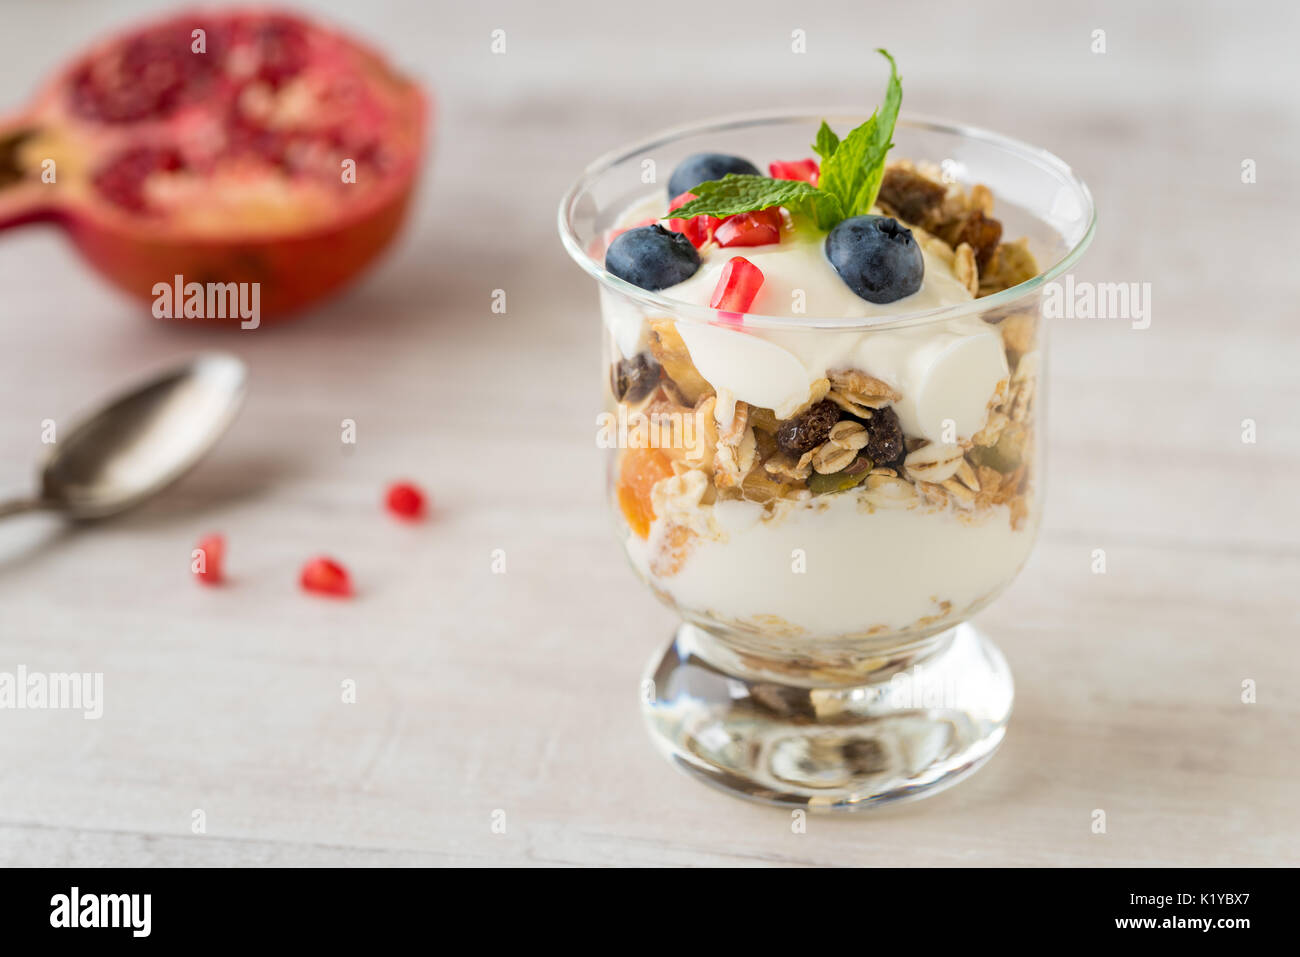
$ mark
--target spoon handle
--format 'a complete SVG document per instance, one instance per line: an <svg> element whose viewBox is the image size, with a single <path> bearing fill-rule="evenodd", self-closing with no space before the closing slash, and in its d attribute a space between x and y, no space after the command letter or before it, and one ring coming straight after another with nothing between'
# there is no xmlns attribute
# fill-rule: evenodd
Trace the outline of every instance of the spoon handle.
<svg viewBox="0 0 1300 957"><path fill-rule="evenodd" d="M44 504L40 499L27 497L0 502L0 519L10 516L42 508Z"/></svg>

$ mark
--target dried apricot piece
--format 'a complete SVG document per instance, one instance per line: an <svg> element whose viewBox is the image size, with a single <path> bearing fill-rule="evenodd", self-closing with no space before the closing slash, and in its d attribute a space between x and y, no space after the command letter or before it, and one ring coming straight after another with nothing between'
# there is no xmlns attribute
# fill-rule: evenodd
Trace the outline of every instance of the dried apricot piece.
<svg viewBox="0 0 1300 957"><path fill-rule="evenodd" d="M675 386L687 405L693 406L701 397L714 391L693 364L688 350L673 321L669 319L651 320L650 348L653 355Z"/></svg>
<svg viewBox="0 0 1300 957"><path fill-rule="evenodd" d="M629 526L635 534L644 539L648 537L651 522L655 517L650 493L656 483L671 476L673 472L670 460L663 452L656 448L626 449L621 463L617 491L620 508Z"/></svg>

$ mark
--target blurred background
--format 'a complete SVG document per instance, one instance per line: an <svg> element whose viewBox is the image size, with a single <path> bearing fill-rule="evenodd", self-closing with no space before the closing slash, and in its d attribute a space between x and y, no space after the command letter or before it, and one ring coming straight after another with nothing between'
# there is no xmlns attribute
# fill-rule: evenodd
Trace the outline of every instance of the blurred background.
<svg viewBox="0 0 1300 957"><path fill-rule="evenodd" d="M299 3L292 6L369 40L432 94L432 142L407 231L360 283L295 320L240 333L159 321L101 281L56 229L38 225L0 234L0 490L26 491L42 452L41 420L65 420L140 374L209 347L239 354L252 368L248 404L229 434L201 467L154 503L97 528L70 528L45 515L0 524L0 670L103 671L106 709L98 722L61 712L0 712L0 862L14 864L433 863L1278 864L1300 857L1296 772L1277 747L1299 716L1295 638L1300 541L1297 337L1291 223L1300 205L1294 158L1300 148L1294 4L889 4L828 0L804 7L754 0L735 4ZM636 711L639 670L674 624L619 560L602 497L602 459L591 438L601 390L595 288L562 252L554 226L558 197L596 155L662 127L757 107L839 105L870 111L884 86L878 45L896 55L909 110L990 128L1053 150L1081 173L1097 199L1100 229L1077 278L1153 284L1153 322L1143 331L1117 320L1063 320L1052 331L1047 514L1035 557L1012 589L981 617L1017 674L1017 709L1004 750L978 777L923 805L867 819L820 822L796 837L783 814L737 804L675 774L652 752ZM180 4L69 1L5 4L0 56L0 116L19 111L47 77L103 33ZM348 565L358 593L352 602L317 601L297 590L297 568L321 551ZM396 478L416 479L434 498L431 521L404 527L382 514L383 487ZM203 590L189 576L190 548L213 530L227 535L229 584ZM1241 682L1260 680L1259 704L1241 704ZM1090 833L1095 808L1108 810L1110 834ZM356 446L340 444L341 420L357 422ZM344 680L356 681L357 704L339 703ZM1258 182L1242 183L1242 160L1255 160ZM1106 550L1107 574L1092 574L1094 550ZM1258 424L1258 442L1241 441L1246 418Z"/></svg>

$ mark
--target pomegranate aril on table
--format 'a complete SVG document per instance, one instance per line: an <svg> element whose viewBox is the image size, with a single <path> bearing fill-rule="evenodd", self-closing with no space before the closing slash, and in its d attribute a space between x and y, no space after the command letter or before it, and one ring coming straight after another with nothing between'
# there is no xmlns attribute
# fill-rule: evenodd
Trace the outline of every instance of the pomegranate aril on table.
<svg viewBox="0 0 1300 957"><path fill-rule="evenodd" d="M399 482L391 484L386 492L385 501L387 510L401 519L409 521L420 519L426 514L427 502L425 494L418 486L408 482Z"/></svg>
<svg viewBox="0 0 1300 957"><path fill-rule="evenodd" d="M199 541L192 557L192 570L197 580L206 585L215 585L224 582L224 570L225 538L218 534L206 536Z"/></svg>
<svg viewBox="0 0 1300 957"><path fill-rule="evenodd" d="M300 576L301 587L309 592L336 597L348 597L353 593L349 574L343 566L328 557L318 557L308 562L303 566Z"/></svg>

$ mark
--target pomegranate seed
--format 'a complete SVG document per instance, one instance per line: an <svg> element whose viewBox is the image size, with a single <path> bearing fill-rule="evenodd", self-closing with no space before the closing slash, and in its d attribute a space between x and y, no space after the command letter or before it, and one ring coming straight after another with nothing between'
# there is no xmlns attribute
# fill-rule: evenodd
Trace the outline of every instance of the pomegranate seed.
<svg viewBox="0 0 1300 957"><path fill-rule="evenodd" d="M740 319L739 315L748 311L764 281L764 275L759 268L743 257L738 256L732 258L725 264L709 305L715 309L724 310L727 318Z"/></svg>
<svg viewBox="0 0 1300 957"><path fill-rule="evenodd" d="M771 177L777 179L803 181L815 186L819 175L819 166L815 160L810 158L802 160L787 162L774 162L769 164L769 170Z"/></svg>
<svg viewBox="0 0 1300 957"><path fill-rule="evenodd" d="M198 543L195 550L201 553L193 557L192 570L197 580L206 585L215 585L224 581L223 567L225 540L222 535L214 534L203 537Z"/></svg>
<svg viewBox="0 0 1300 957"><path fill-rule="evenodd" d="M668 208L670 212L674 211L689 202L695 200L698 196L688 191L680 194L671 200Z"/></svg>
<svg viewBox="0 0 1300 957"><path fill-rule="evenodd" d="M726 218L717 228L714 237L719 246L756 246L776 243L780 240L781 217L778 207L770 207L760 211L739 214Z"/></svg>
<svg viewBox="0 0 1300 957"><path fill-rule="evenodd" d="M103 196L117 205L135 212L144 212L147 205L144 193L144 185L147 178L156 173L174 172L183 168L185 164L179 152L171 147L133 147L113 158L93 176L94 185Z"/></svg>
<svg viewBox="0 0 1300 957"><path fill-rule="evenodd" d="M301 25L290 18L272 16L254 26L254 42L260 55L259 76L276 89L302 71L308 63L308 39Z"/></svg>
<svg viewBox="0 0 1300 957"><path fill-rule="evenodd" d="M426 498L422 490L414 484L406 482L399 482L391 485L387 491L385 500L387 509L397 517L410 521L424 517L426 506Z"/></svg>
<svg viewBox="0 0 1300 957"><path fill-rule="evenodd" d="M300 583L304 590L333 596L346 597L352 594L350 578L346 569L336 562L326 557L318 557L306 563L301 572Z"/></svg>
<svg viewBox="0 0 1300 957"><path fill-rule="evenodd" d="M220 72L219 62L220 32L214 25L187 17L182 21L165 24L130 37L79 70L72 82L71 107L76 114L95 121L115 124L167 118L181 105L200 99L209 93ZM192 31L196 26L206 30L210 52L203 56L191 53Z"/></svg>
<svg viewBox="0 0 1300 957"><path fill-rule="evenodd" d="M711 231L706 223L701 221L705 218L701 216L689 220L677 218L668 219L668 227L670 231L682 233L698 249L711 238Z"/></svg>
<svg viewBox="0 0 1300 957"><path fill-rule="evenodd" d="M682 233L698 249L712 239L715 231L723 220L707 214L701 214L689 219L673 218L668 219L668 228L673 231ZM668 207L670 212L697 198L693 193L685 192L674 198Z"/></svg>

